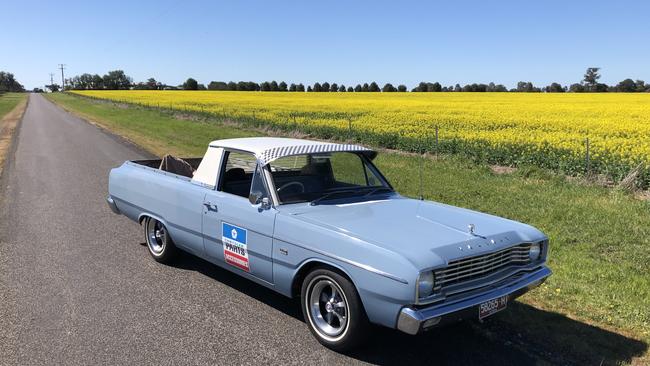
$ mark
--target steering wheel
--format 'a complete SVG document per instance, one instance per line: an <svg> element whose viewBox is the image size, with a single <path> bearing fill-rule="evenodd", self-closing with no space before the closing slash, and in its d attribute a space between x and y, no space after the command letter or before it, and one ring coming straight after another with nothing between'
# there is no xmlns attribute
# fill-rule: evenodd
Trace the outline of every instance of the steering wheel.
<svg viewBox="0 0 650 366"><path fill-rule="evenodd" d="M300 193L304 193L305 191L305 189L304 184L298 181L293 181L291 182L285 183L285 184L278 188L276 189L277 193L280 193L285 189L291 186L295 185L300 187L301 191Z"/></svg>

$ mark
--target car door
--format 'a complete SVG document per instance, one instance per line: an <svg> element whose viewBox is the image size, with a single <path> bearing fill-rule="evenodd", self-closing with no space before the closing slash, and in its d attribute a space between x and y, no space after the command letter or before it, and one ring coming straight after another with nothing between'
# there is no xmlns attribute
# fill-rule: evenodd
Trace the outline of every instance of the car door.
<svg viewBox="0 0 650 366"><path fill-rule="evenodd" d="M206 253L210 259L225 266L235 272L244 272L269 283L273 283L272 252L272 239L276 210L269 205L260 203L254 204L249 201L250 190L255 190L260 198L269 198L268 191L261 167L257 167L257 162L253 154L234 151L226 151L217 189L209 192L205 195L203 222L204 245Z"/></svg>

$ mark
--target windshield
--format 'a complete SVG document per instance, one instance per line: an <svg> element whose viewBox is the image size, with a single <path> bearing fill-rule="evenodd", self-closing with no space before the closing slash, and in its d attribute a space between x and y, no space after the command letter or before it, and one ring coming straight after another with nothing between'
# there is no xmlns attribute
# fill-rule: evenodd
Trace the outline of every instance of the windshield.
<svg viewBox="0 0 650 366"><path fill-rule="evenodd" d="M350 152L335 152L333 153L319 153L290 156L277 159L269 164L273 181L279 199L283 204L290 203L309 202L316 204L331 199L338 199L348 197L370 197L381 193L392 192L392 189L376 169L363 155Z"/></svg>

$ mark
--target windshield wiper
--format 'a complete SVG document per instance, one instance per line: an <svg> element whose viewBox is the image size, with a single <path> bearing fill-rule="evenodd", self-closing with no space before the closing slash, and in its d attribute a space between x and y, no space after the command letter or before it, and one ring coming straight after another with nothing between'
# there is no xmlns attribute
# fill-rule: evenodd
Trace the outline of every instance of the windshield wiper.
<svg viewBox="0 0 650 366"><path fill-rule="evenodd" d="M380 192L388 192L386 193L393 192L393 191L391 188L387 187L380 187L373 189L366 194L365 195L365 196L369 196Z"/></svg>
<svg viewBox="0 0 650 366"><path fill-rule="evenodd" d="M365 197L374 194L378 192L383 191L393 192L393 190L387 187L359 187L355 189L340 190L327 193L316 199L311 201L309 205L317 205L321 201L332 197L340 194L357 193L367 190L371 190L369 192L363 195Z"/></svg>
<svg viewBox="0 0 650 366"><path fill-rule="evenodd" d="M337 195L342 194L356 193L359 191L357 190L353 190L347 189L349 190L340 190L327 193L323 195L318 198L311 201L309 205L316 205L321 201L325 199L330 198Z"/></svg>

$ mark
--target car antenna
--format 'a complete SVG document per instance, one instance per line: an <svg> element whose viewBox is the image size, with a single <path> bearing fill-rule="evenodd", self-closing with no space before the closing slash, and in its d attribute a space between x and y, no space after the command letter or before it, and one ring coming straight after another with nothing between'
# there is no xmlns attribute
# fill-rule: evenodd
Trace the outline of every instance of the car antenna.
<svg viewBox="0 0 650 366"><path fill-rule="evenodd" d="M425 150L422 145L422 140L420 140L420 149L421 157L420 161L419 178L419 199L421 200L425 199L423 197L423 172L424 168Z"/></svg>

